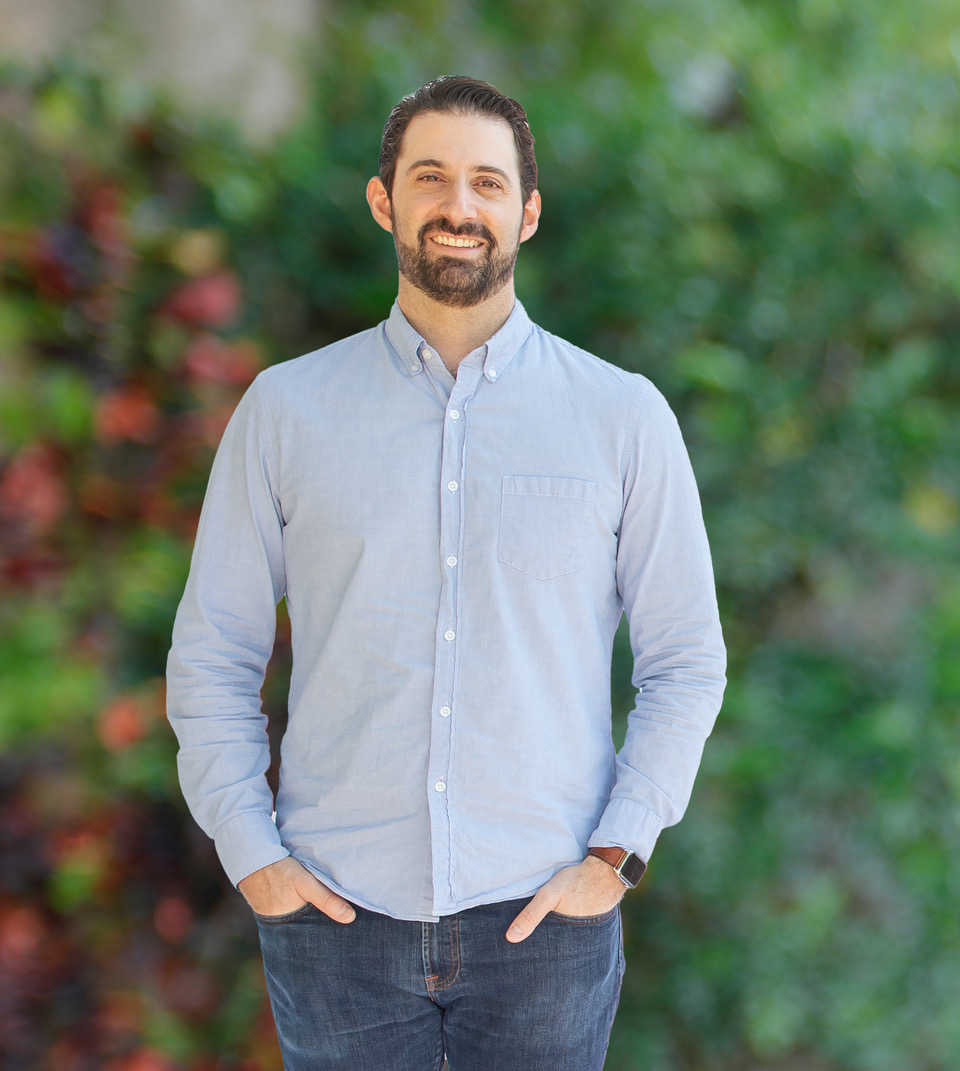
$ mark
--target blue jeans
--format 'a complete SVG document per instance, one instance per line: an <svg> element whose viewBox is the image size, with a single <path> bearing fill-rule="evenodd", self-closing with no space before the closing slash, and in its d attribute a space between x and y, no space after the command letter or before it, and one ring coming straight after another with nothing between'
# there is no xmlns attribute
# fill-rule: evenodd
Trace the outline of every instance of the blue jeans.
<svg viewBox="0 0 960 1071"><path fill-rule="evenodd" d="M257 918L269 993L286 1071L440 1071L445 1054L451 1071L601 1071L619 995L623 966L619 908L588 918L549 914L531 936L515 946L505 940L506 929L526 901L518 900L478 907L429 923L402 921L358 908L355 922L342 926L308 905L287 916Z"/></svg>

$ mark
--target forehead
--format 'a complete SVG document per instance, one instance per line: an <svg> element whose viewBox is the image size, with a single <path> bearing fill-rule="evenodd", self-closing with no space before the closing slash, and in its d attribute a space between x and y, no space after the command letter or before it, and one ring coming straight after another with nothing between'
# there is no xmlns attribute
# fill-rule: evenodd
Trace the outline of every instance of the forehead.
<svg viewBox="0 0 960 1071"><path fill-rule="evenodd" d="M404 134L397 169L398 175L420 160L439 162L445 165L478 169L487 166L495 167L513 176L519 184L519 160L512 130L506 121L498 117L450 112L425 112L413 117Z"/></svg>

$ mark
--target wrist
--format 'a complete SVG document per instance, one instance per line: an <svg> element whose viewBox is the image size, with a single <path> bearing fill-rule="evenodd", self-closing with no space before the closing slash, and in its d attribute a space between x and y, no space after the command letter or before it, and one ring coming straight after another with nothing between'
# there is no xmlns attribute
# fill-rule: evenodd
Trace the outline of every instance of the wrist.
<svg viewBox="0 0 960 1071"><path fill-rule="evenodd" d="M594 856L610 866L620 881L628 888L633 888L638 884L646 869L646 863L631 850L620 847L589 847L588 854Z"/></svg>

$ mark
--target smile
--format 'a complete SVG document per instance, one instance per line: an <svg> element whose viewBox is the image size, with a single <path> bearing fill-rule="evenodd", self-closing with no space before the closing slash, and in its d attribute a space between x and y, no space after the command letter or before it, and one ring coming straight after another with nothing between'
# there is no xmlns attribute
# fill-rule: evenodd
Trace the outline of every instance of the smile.
<svg viewBox="0 0 960 1071"><path fill-rule="evenodd" d="M432 235L431 240L437 244L449 247L466 248L475 248L480 247L483 243L479 240L473 238L453 237L449 237L442 235Z"/></svg>

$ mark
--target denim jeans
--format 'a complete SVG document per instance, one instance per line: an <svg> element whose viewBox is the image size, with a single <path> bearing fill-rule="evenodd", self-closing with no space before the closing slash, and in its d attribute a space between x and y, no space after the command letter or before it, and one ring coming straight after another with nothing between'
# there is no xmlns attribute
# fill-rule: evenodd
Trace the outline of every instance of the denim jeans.
<svg viewBox="0 0 960 1071"><path fill-rule="evenodd" d="M526 901L518 900L475 908L429 923L402 921L360 909L351 925L336 924L309 904L287 916L257 918L267 983L286 1071L440 1071L445 1054L451 1071L601 1071L621 985L623 962L619 908L588 918L549 914L531 936L517 945L506 941L504 932Z"/></svg>

